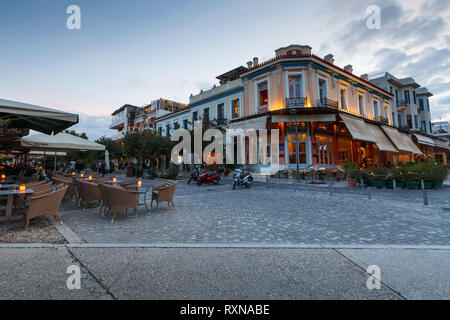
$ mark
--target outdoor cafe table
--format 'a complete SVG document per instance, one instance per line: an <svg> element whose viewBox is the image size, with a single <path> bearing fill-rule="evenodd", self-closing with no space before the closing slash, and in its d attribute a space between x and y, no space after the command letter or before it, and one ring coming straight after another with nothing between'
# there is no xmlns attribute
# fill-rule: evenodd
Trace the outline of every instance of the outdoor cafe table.
<svg viewBox="0 0 450 320"><path fill-rule="evenodd" d="M0 184L0 190L12 189L16 189L20 186L16 184Z"/></svg>
<svg viewBox="0 0 450 320"><path fill-rule="evenodd" d="M138 203L138 205L145 205L147 211L151 211L150 210L147 203L147 195L150 189L151 191L152 187L151 185L147 187L145 191L143 191L144 189L144 187L140 187L136 184L132 184L125 187L130 188L136 189L137 193L138 191L138 196L143 194L144 196L144 202L142 203Z"/></svg>
<svg viewBox="0 0 450 320"><path fill-rule="evenodd" d="M7 221L11 220L12 216L13 202L15 196L27 194L32 194L35 192L31 189L26 189L25 191L11 190L0 190L0 197L5 196L7 196L7 202L5 215L4 217L0 217L0 221L5 220Z"/></svg>

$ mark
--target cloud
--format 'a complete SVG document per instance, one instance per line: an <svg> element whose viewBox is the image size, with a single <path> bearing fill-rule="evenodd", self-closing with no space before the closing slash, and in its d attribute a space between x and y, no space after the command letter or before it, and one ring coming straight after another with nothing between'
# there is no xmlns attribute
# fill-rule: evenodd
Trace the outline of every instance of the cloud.
<svg viewBox="0 0 450 320"><path fill-rule="evenodd" d="M353 64L355 72L372 74L384 71L390 72L398 77L413 77L420 85L428 87L434 95L430 100L432 119L443 117L450 120L450 6L450 1L434 0L391 1L387 0L376 2L381 9L381 30L370 30L366 25L366 8L374 2L367 0L358 1L350 0L345 3L354 10L339 9L340 4L334 1L329 3L328 11L325 16L328 20L342 20L347 21L336 29L332 36L320 46L321 55L332 51L338 64Z"/></svg>
<svg viewBox="0 0 450 320"><path fill-rule="evenodd" d="M91 140L94 141L103 136L107 137L116 131L110 130L109 126L111 122L111 116L109 115L95 116L91 115L87 115L83 113L79 113L79 123L76 125L69 128L68 130L74 130L78 132L78 133L85 132L90 141Z"/></svg>

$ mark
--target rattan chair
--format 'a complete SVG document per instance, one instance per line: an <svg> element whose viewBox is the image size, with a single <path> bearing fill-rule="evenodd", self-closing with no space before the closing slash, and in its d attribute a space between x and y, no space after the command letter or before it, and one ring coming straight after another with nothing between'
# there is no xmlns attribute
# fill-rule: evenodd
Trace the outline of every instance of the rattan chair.
<svg viewBox="0 0 450 320"><path fill-rule="evenodd" d="M111 223L113 223L116 216L119 212L125 210L128 214L128 209L134 209L137 218L138 212L138 192L133 190L128 190L118 187L110 186L106 185L102 185L101 189L105 194L107 200L107 204L110 212L112 212L112 218Z"/></svg>
<svg viewBox="0 0 450 320"><path fill-rule="evenodd" d="M98 184L90 182L85 182L79 181L80 201L81 206L85 208L86 209L88 204L94 201L102 201L102 195L100 194L100 190Z"/></svg>
<svg viewBox="0 0 450 320"><path fill-rule="evenodd" d="M174 197L176 189L178 182L174 182L173 184L169 185L165 182L160 184L153 187L152 191L151 208L153 204L153 200L157 202L157 208L159 207L159 203L164 202L168 202L168 205L172 204L173 208L176 208L174 202Z"/></svg>
<svg viewBox="0 0 450 320"><path fill-rule="evenodd" d="M58 213L60 205L67 190L69 186L65 186L61 188L61 189L41 195L31 197L29 201L29 206L26 212L26 217L25 227L28 228L30 220L36 217L45 215L49 215L54 217L62 223L62 221Z"/></svg>

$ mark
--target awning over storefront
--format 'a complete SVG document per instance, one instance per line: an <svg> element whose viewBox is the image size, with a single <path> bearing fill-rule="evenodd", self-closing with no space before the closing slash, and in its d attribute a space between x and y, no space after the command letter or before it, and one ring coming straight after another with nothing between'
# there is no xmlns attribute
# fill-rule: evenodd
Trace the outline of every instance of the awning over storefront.
<svg viewBox="0 0 450 320"><path fill-rule="evenodd" d="M389 139L379 126L367 123L366 124L367 128L371 131L373 136L376 140L376 144L379 150L383 151L394 152L398 153L399 152L397 148L391 143Z"/></svg>
<svg viewBox="0 0 450 320"><path fill-rule="evenodd" d="M422 153L412 140L411 136L407 134L401 132L394 128L385 126L381 126L383 130L394 144L399 151L408 152L421 155Z"/></svg>
<svg viewBox="0 0 450 320"><path fill-rule="evenodd" d="M445 141L436 139L433 139L434 142L436 147L448 150L450 150L450 145L448 145Z"/></svg>
<svg viewBox="0 0 450 320"><path fill-rule="evenodd" d="M414 135L417 139L419 144L430 146L434 146L433 147L436 145L432 138L431 138L418 134L415 133Z"/></svg>
<svg viewBox="0 0 450 320"><path fill-rule="evenodd" d="M364 120L342 114L340 114L340 116L344 122L347 128L350 132L353 138L357 140L365 141L375 143L377 142L377 140L372 133L372 130L368 129L368 127Z"/></svg>
<svg viewBox="0 0 450 320"><path fill-rule="evenodd" d="M300 122L332 122L336 121L336 115L334 114L301 114L297 115L273 115L272 118L272 123L279 123Z"/></svg>
<svg viewBox="0 0 450 320"><path fill-rule="evenodd" d="M252 129L257 130L266 129L267 120L267 116L264 116L260 117L247 120L236 122L230 123L227 127L227 129L231 129L238 130L236 129L248 130Z"/></svg>

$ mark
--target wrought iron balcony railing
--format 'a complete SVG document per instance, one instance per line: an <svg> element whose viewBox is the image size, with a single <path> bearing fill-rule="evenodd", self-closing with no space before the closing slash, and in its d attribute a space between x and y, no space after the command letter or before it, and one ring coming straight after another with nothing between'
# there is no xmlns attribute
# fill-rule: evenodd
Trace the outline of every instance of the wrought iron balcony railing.
<svg viewBox="0 0 450 320"><path fill-rule="evenodd" d="M338 109L338 102L336 101L331 100L327 98L322 98L324 99L319 99L316 104L319 107L327 107L335 109Z"/></svg>
<svg viewBox="0 0 450 320"><path fill-rule="evenodd" d="M226 119L222 119L220 118L215 120L215 124L218 126L223 126L228 124L228 120Z"/></svg>
<svg viewBox="0 0 450 320"><path fill-rule="evenodd" d="M297 98L286 98L286 107L289 108L300 108L305 107L306 102L306 98L304 97L299 97Z"/></svg>
<svg viewBox="0 0 450 320"><path fill-rule="evenodd" d="M383 124L389 124L389 122L388 118L380 116L376 118L376 122L377 121Z"/></svg>

